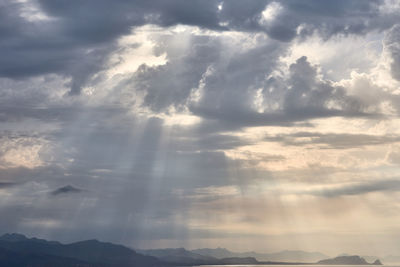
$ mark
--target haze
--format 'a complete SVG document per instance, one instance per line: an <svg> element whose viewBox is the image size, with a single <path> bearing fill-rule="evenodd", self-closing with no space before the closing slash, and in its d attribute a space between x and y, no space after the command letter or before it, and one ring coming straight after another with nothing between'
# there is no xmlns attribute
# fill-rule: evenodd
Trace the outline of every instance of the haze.
<svg viewBox="0 0 400 267"><path fill-rule="evenodd" d="M232 250L270 252L284 249L318 251L332 255L343 253L378 256L397 253L400 249L400 2L352 0L334 1L307 0L301 1L182 0L126 1L87 0L83 1L51 0L0 0L0 229L4 232L17 232L32 236L69 242L92 238L124 244L136 248L184 247L191 249L206 247L225 247Z"/></svg>

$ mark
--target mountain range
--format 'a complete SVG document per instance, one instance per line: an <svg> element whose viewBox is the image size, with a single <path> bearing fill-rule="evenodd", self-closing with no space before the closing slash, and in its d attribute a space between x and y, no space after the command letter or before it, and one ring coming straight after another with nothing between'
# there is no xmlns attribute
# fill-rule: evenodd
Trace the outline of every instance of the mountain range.
<svg viewBox="0 0 400 267"><path fill-rule="evenodd" d="M67 266L103 267L148 266L161 266L165 265L161 261L154 257L142 255L137 253L133 250L123 246L110 243L101 242L96 240L90 240L72 243L73 244L62 244L58 242L34 238L27 238L26 236L18 234L6 234L0 237L0 258L1 266L6 266L10 267L19 266L39 266L43 267L52 266L62 267Z"/></svg>
<svg viewBox="0 0 400 267"><path fill-rule="evenodd" d="M148 255L143 255L125 246L94 240L89 240L66 244L55 241L48 241L43 239L33 238L28 238L24 235L12 233L0 236L0 266L15 267L101 267L154 267L185 266L213 264L219 265L232 264L260 264L255 258L246 257L242 258L233 257L224 259L219 259L212 257L200 255L183 249L166 249L154 250Z"/></svg>
<svg viewBox="0 0 400 267"><path fill-rule="evenodd" d="M138 250L137 251L145 255L153 256L168 262L176 262L177 258L186 263L186 259L195 259L198 263L214 261L217 259L234 258L254 258L260 261L283 262L316 262L322 259L330 258L327 255L317 252L293 251L287 250L275 253L241 252L233 252L224 248L218 248L214 249L206 248L190 250L187 250L183 248L168 248L166 249Z"/></svg>
<svg viewBox="0 0 400 267"><path fill-rule="evenodd" d="M159 259L164 262L173 263L196 264L217 264L219 260L215 257L206 255L203 255L189 251L183 248L168 248L164 249L140 250L135 250L142 254L155 257Z"/></svg>
<svg viewBox="0 0 400 267"><path fill-rule="evenodd" d="M314 262L325 259L330 257L320 252L310 252L295 250L286 250L274 253L261 253L250 251L252 252L233 252L228 250L224 248L218 248L214 249L205 248L201 249L198 249L190 251L205 256L211 256L216 258L239 257L253 257L260 261L265 261L288 262Z"/></svg>
<svg viewBox="0 0 400 267"><path fill-rule="evenodd" d="M35 238L28 238L24 235L12 233L0 236L0 266L15 267L49 267L53 266L62 267L133 267L137 266L146 267L186 266L201 265L253 264L251 265L264 264L288 264L292 263L297 264L311 263L320 264L346 264L350 265L369 264L366 260L358 256L351 256L343 255L333 259L326 259L329 257L318 252L291 251L287 250L275 253L237 252L233 252L223 248L212 249L208 248L189 250L182 248L175 248L144 250L134 250L125 246L106 242L102 242L94 239L67 244L63 244L59 242ZM380 261L376 260L373 265L381 265Z"/></svg>

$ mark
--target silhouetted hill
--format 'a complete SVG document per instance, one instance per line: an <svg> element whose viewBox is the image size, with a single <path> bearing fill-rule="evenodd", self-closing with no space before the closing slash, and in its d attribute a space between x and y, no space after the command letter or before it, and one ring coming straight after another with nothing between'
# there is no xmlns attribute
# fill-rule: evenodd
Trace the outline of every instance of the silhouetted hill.
<svg viewBox="0 0 400 267"><path fill-rule="evenodd" d="M284 265L292 263L297 264L305 264L298 260L287 261L281 260L271 260L271 255L279 255L286 258L297 259L302 256L306 255L310 256L310 253L299 251L283 251L279 253L271 254L262 254L253 252L237 253L222 248L214 249L201 249L190 251L183 248L145 250L141 250L144 255L140 254L129 248L124 246L106 242L101 242L97 240L89 240L67 244L35 238L28 238L23 235L14 233L0 236L0 266L15 267L51 267L55 266L60 267L153 267L207 265L235 265L240 264L244 265L249 264L253 265L262 264ZM342 256L331 259L320 260L315 264L334 265L366 265L370 264L364 258L357 256ZM246 255L270 256L267 261L258 259L255 257ZM376 260L372 265L381 265L380 260ZM220 258L201 254L209 254L216 255Z"/></svg>
<svg viewBox="0 0 400 267"><path fill-rule="evenodd" d="M172 263L189 264L218 264L219 260L213 257L201 255L187 250L183 248L166 248L168 249L163 249L141 250L137 250L142 254L151 256L155 257L164 262Z"/></svg>
<svg viewBox="0 0 400 267"><path fill-rule="evenodd" d="M161 262L156 258L139 254L129 248L119 245L92 240L85 241L68 244L63 244L56 242L48 241L41 239L32 238L30 239L18 234L7 234L0 237L0 247L6 251L30 256L26 259L31 261L34 257L37 260L43 259L44 261L51 256L53 261L65 258L79 262L85 262L91 265L88 266L114 266L118 267L129 266L160 266ZM57 267L62 265L53 265ZM8 259L6 255L4 259Z"/></svg>
<svg viewBox="0 0 400 267"><path fill-rule="evenodd" d="M51 267L55 266L59 267L84 266L91 266L86 263L82 261L74 259L55 256L48 255L44 254L26 253L22 253L14 252L0 247L0 266L13 267L22 267L26 266L35 267Z"/></svg>
<svg viewBox="0 0 400 267"><path fill-rule="evenodd" d="M355 255L353 256L340 256L330 259L321 260L317 262L317 264L326 265L382 265L380 261L378 260L377 260L372 264L368 263L365 259L359 256Z"/></svg>
<svg viewBox="0 0 400 267"><path fill-rule="evenodd" d="M7 241L11 242L24 241L29 239L25 236L21 234L13 233L7 233L1 236L0 237L0 241Z"/></svg>
<svg viewBox="0 0 400 267"><path fill-rule="evenodd" d="M228 250L224 248L217 248L213 249L207 248L201 248L203 249L199 249L191 250L191 252L202 255L207 256L214 257L220 259L225 258L234 257L242 253L236 253Z"/></svg>
<svg viewBox="0 0 400 267"><path fill-rule="evenodd" d="M10 233L3 234L5 235L0 236L0 241L18 242L22 241L26 241L28 240L32 242L42 243L53 244L62 244L56 241L49 241L42 239L34 238L30 238L30 239L23 235L22 234L14 233L8 234Z"/></svg>
<svg viewBox="0 0 400 267"><path fill-rule="evenodd" d="M377 256L364 255L360 255L361 258L363 258L368 262L373 262L379 259ZM337 256L337 257L342 256L351 256L351 255L346 253L342 253L338 255Z"/></svg>
<svg viewBox="0 0 400 267"><path fill-rule="evenodd" d="M234 265L241 264L259 264L259 263L255 258L251 257L240 258L236 257L231 257L233 258L226 258L220 259L220 262L223 264L236 264Z"/></svg>
<svg viewBox="0 0 400 267"><path fill-rule="evenodd" d="M231 257L222 259L201 255L187 250L183 248L169 249L141 250L145 255L140 254L131 249L124 246L95 240L89 240L67 244L35 238L27 238L26 236L18 234L6 234L0 237L0 266L15 267L23 267L27 266L38 267L49 267L51 266L64 267L133 267L137 266L144 267L179 266L205 265L214 264L218 265L231 264L260 264L255 258L247 257L243 258L239 257Z"/></svg>
<svg viewBox="0 0 400 267"><path fill-rule="evenodd" d="M264 254L265 255L264 257L259 259L260 260L280 261L299 262L313 262L330 257L320 252L310 252L298 250L285 250L280 252Z"/></svg>
<svg viewBox="0 0 400 267"><path fill-rule="evenodd" d="M146 255L150 255L156 257L161 261L166 262L173 264L180 265L228 265L232 264L236 265L241 264L262 264L253 257L226 257L218 259L218 258L210 256L206 256L193 252L197 250L189 251L183 248L168 248L164 249L142 250L137 250Z"/></svg>
<svg viewBox="0 0 400 267"><path fill-rule="evenodd" d="M251 257L255 258L259 261L289 262L315 262L324 259L330 257L319 252L308 252L296 250L286 250L274 253L268 253L246 252L233 252L223 248L209 249L211 248L204 248L190 251L192 252L206 256L214 257L220 259L230 257Z"/></svg>

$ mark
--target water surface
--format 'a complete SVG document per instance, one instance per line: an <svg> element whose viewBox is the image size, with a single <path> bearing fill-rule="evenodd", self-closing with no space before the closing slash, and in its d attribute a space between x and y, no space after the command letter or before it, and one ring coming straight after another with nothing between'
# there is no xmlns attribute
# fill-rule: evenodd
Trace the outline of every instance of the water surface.
<svg viewBox="0 0 400 267"><path fill-rule="evenodd" d="M203 267L236 267L240 266L247 267L368 267L374 267L374 266L378 267L380 265L200 265ZM400 267L400 263L399 265L382 265L382 267Z"/></svg>

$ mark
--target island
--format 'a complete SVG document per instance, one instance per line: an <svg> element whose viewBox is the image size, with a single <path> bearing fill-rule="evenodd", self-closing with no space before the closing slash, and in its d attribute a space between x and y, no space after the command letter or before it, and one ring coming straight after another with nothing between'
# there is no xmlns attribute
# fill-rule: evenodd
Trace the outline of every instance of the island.
<svg viewBox="0 0 400 267"><path fill-rule="evenodd" d="M368 263L365 259L359 256L355 255L351 256L341 256L330 259L326 259L318 261L316 264L319 265L382 265L382 264L379 259L372 263Z"/></svg>

